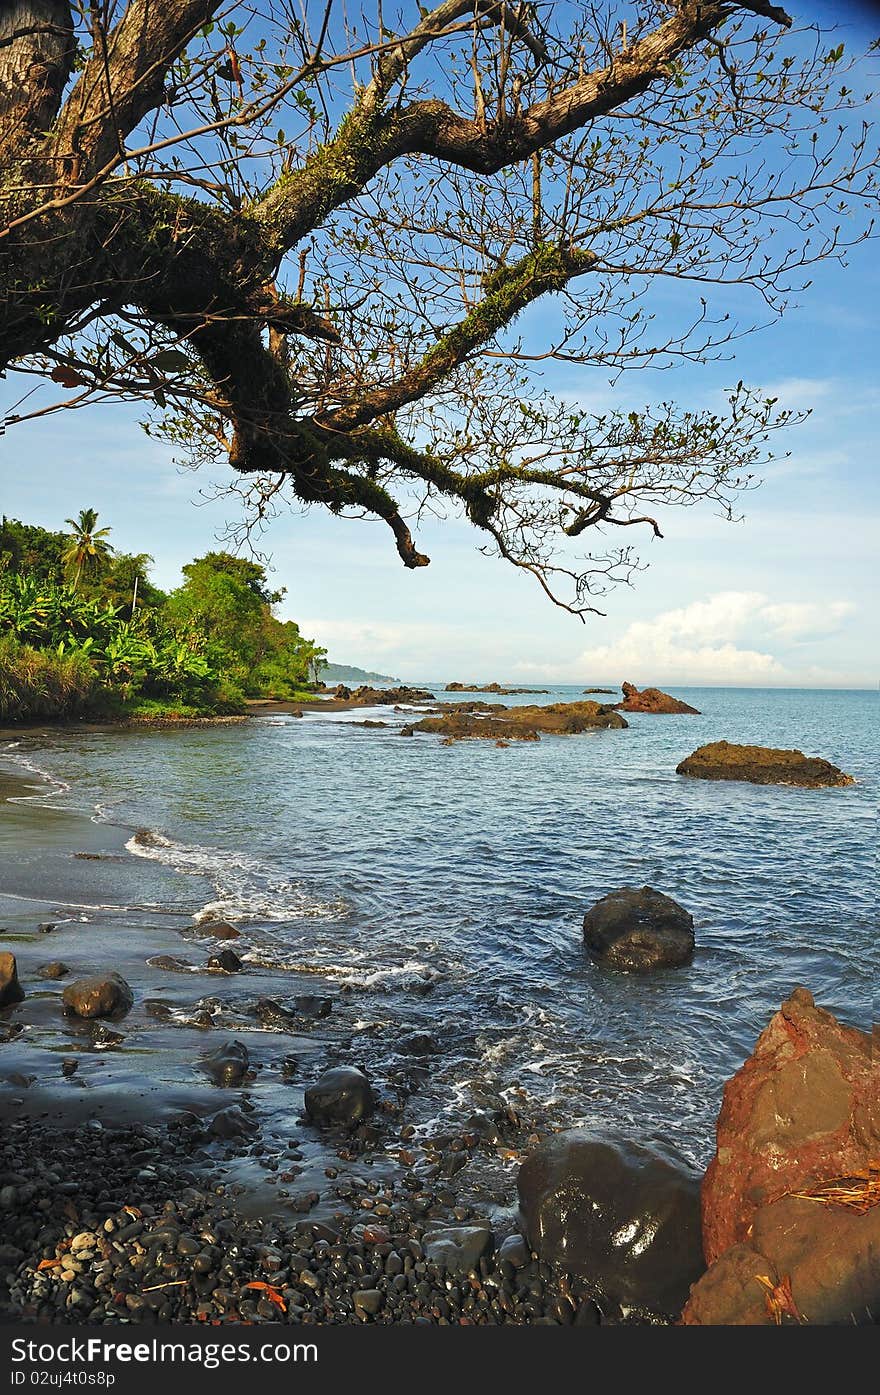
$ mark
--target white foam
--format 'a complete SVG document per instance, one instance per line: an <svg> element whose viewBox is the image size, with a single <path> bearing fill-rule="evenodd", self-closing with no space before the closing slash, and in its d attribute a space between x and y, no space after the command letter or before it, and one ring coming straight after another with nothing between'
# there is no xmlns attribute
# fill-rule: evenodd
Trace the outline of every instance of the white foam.
<svg viewBox="0 0 880 1395"><path fill-rule="evenodd" d="M257 859L219 849L181 843L153 830L139 830L126 843L126 849L135 856L160 863L182 874L207 878L213 883L216 895L200 907L192 918L197 925L211 920L275 922L281 924L300 917L336 919L347 912L343 902L323 902L310 897L301 884L276 876Z"/></svg>
<svg viewBox="0 0 880 1395"><path fill-rule="evenodd" d="M28 795L11 796L8 802L19 803L38 801L42 803L56 796L69 793L71 789L70 784L42 767L19 751L20 742L8 742L4 749L8 760L13 764L25 770L36 777L42 784L47 785L47 789Z"/></svg>

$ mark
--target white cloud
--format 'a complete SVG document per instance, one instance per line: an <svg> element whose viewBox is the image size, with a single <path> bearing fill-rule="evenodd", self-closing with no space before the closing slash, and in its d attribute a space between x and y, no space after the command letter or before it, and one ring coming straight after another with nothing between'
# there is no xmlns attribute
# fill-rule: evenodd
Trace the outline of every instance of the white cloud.
<svg viewBox="0 0 880 1395"><path fill-rule="evenodd" d="M758 591L724 591L681 608L664 611L650 620L633 621L611 642L585 649L568 668L572 679L620 681L623 677L640 685L654 683L759 685L795 681L803 675L792 671L772 640L787 643L828 636L855 607L851 602L774 602ZM820 682L824 674L820 668L811 668L810 676Z"/></svg>
<svg viewBox="0 0 880 1395"><path fill-rule="evenodd" d="M835 632L839 627L839 621L856 611L855 605L847 600L827 603L792 602L764 605L759 612L760 617L772 632L792 641L812 639L826 636Z"/></svg>

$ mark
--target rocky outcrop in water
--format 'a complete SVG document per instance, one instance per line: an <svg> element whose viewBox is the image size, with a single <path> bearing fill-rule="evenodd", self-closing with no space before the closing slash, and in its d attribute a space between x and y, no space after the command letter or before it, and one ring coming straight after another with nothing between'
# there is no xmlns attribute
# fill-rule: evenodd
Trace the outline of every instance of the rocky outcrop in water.
<svg viewBox="0 0 880 1395"><path fill-rule="evenodd" d="M675 773L707 780L731 780L762 784L777 784L806 787L839 787L854 784L854 778L824 759L807 757L802 751L733 744L720 740L700 747L678 765Z"/></svg>
<svg viewBox="0 0 880 1395"><path fill-rule="evenodd" d="M359 1068L342 1066L330 1069L323 1073L314 1084L306 1088L304 1098L306 1114L313 1122L356 1124L370 1116L375 1109L375 1099L367 1076Z"/></svg>
<svg viewBox="0 0 880 1395"><path fill-rule="evenodd" d="M703 1238L709 1268L694 1288L681 1319L687 1325L727 1324L760 1325L785 1320L815 1324L866 1322L880 1317L880 1205L874 1204L880 1196L880 1062L869 1035L843 1025L815 1005L809 992L798 988L762 1033L750 1058L726 1086L717 1131L717 1151L707 1171L702 1190Z"/></svg>
<svg viewBox="0 0 880 1395"><path fill-rule="evenodd" d="M428 716L402 729L401 736L421 732L439 734L451 741L471 739L489 739L497 741L536 741L543 734L576 734L598 728L626 728L627 722L610 706L587 701L583 702L507 707L500 704L493 705L490 712L455 710L445 714Z"/></svg>
<svg viewBox="0 0 880 1395"><path fill-rule="evenodd" d="M409 687L405 685L379 689L364 685L352 690L340 684L334 691L334 697L355 706L392 705L400 703L405 704L414 704L434 701L434 693L428 690Z"/></svg>
<svg viewBox="0 0 880 1395"><path fill-rule="evenodd" d="M25 993L18 980L17 963L14 954L4 950L0 955L0 1008L11 1006L25 999Z"/></svg>
<svg viewBox="0 0 880 1395"><path fill-rule="evenodd" d="M236 973L242 971L244 964L240 957L231 948L226 948L209 957L206 964L206 968L213 972Z"/></svg>
<svg viewBox="0 0 880 1395"><path fill-rule="evenodd" d="M84 1019L101 1018L119 1019L130 1011L133 1005L133 993L128 983L116 971L103 975L97 975L77 980L65 988L62 995L62 1002L67 1012Z"/></svg>
<svg viewBox="0 0 880 1395"><path fill-rule="evenodd" d="M465 684L458 682L451 682L446 685L445 692L461 692L492 693L500 696L520 694L545 694L550 690L518 687L505 687L496 682L483 685Z"/></svg>
<svg viewBox="0 0 880 1395"><path fill-rule="evenodd" d="M576 1130L552 1136L532 1151L522 1165L518 1177L520 1208L528 1241L541 1258L571 1274L587 1276L612 1304L670 1318L678 1314L691 1286L704 1270L700 1231L699 1178L677 1159L667 1158L641 1145Z"/></svg>
<svg viewBox="0 0 880 1395"><path fill-rule="evenodd" d="M611 892L594 904L584 917L583 926L584 941L591 954L609 968L636 972L682 965L691 960L695 945L692 916L673 899L645 885L642 889L627 887Z"/></svg>
<svg viewBox="0 0 880 1395"><path fill-rule="evenodd" d="M625 681L622 685L623 701L618 704L619 709L628 712L653 714L657 715L684 714L700 715L699 711L688 704L654 687L650 687L640 691L631 683Z"/></svg>

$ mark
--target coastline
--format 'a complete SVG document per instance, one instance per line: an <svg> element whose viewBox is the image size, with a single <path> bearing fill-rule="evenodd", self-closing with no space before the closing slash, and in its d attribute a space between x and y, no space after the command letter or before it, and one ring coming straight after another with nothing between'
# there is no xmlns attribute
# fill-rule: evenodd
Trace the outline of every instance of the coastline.
<svg viewBox="0 0 880 1395"><path fill-rule="evenodd" d="M503 1240L516 1233L515 1189L505 1198L487 1192L482 1202L460 1198L453 1179L464 1158L502 1145L514 1156L525 1146L524 1128L499 1101L496 1115L433 1138L417 1138L405 1121L406 1080L393 1098L384 1092L376 1117L354 1129L285 1121L284 1142L253 1100L259 1076L231 1089L213 1087L197 1074L187 1086L156 1081L150 1067L102 1045L100 1024L66 1021L67 1047L43 1052L42 1070L27 1039L57 1013L60 986L36 977L37 960L61 955L75 972L95 966L95 921L41 922L48 912L63 910L66 897L47 884L41 904L21 901L0 936L0 948L15 952L27 998L0 1015L0 1108L7 1121L0 1139L0 1173L4 1226L0 1284L0 1318L28 1322L385 1322L507 1324L658 1320L654 1315L603 1313L592 1285L555 1276L519 1242L502 1256ZM15 810L20 825L68 824L66 856L82 859L86 874L125 854L125 832L45 804L37 772L0 773L0 808ZM345 1052L349 1032L331 1016L304 1035L271 1034L276 1057L294 1049L304 1077ZM443 1227L484 1229L484 1251L452 1280L447 1265L430 1259L425 1238ZM139 929L135 958L193 950L192 930L179 915L170 924ZM201 1026L168 1028L159 1018L156 1031L185 1036L184 1055L190 1061L222 1034ZM195 1255L178 1253L179 1238L216 1233L219 1244L202 1243ZM106 1025L112 1032L143 1037L132 1016ZM111 963L133 977L117 933ZM180 1003L192 999L195 988L181 975ZM412 1057L413 1089L425 1058ZM269 1282L276 1296L245 1287ZM222 942L199 938L199 949L219 948ZM79 1068L67 1077L62 1065L76 1059ZM264 1039L260 1067L269 1068Z"/></svg>
<svg viewBox="0 0 880 1395"><path fill-rule="evenodd" d="M294 1322L657 1323L675 1315L614 1302L590 1279L576 1282L525 1248L516 1211L516 1171L524 1156L556 1130L545 1113L489 1081L478 1110L438 1070L448 1043L402 1045L457 1010L457 994L417 974L386 1011L370 986L371 974L333 978L334 970L297 953L280 968L250 939L246 922L232 943L244 960L240 973L208 969L208 958L228 947L201 919L211 902L210 869L191 859L185 875L172 864L194 851L75 807L75 781L102 743L58 743L51 786L39 787L39 748L27 742L22 757L34 764L5 782L5 809L18 833L13 883L28 858L32 829L35 900L19 897L0 946L17 954L27 999L0 1012L0 1028L24 1028L0 1043L0 1099L10 1124L0 1168L25 1219L8 1243L17 1251L10 1290L15 1314L42 1321L271 1321L281 1313L277 1301L246 1284L271 1283ZM386 738L349 733L344 747L326 744L338 724L265 723L265 743L232 736L169 744L177 759L212 766L212 752L279 753L289 731L300 766L303 751L380 751ZM343 1065L368 1069L379 1108L353 1128L319 1127L303 1118L303 1089L326 1069ZM95 1026L63 1018L58 999L66 981L113 966L133 983L136 1006L121 1022ZM455 1279L427 1251L436 1228L476 1228L486 1243L468 1270ZM195 1268L166 1243L172 1213L185 1244L218 1226L243 1256L228 1285L221 1271L231 1260L221 1244ZM250 1056L248 1076L233 1087L210 1085L200 1072L204 1055L231 1040L243 1042ZM84 1289L77 1276L149 1257L157 1244L161 1258L130 1290ZM99 1233L106 1219L125 1231L120 1203L141 1210L144 1229L103 1258ZM63 1208L70 1199L54 1182L53 1156L75 1175L83 1203L74 1222ZM111 747L129 774L166 742L125 742ZM327 1017L292 1016L294 995L331 995ZM74 1224L98 1240L82 1244L85 1270L62 1268ZM39 981L38 962L58 957L71 965L68 980ZM96 1162L106 1141L118 1162L107 1179ZM641 985L607 980L610 990L637 996ZM419 1104L445 1097L443 1120ZM273 1268L257 1252L269 1246Z"/></svg>

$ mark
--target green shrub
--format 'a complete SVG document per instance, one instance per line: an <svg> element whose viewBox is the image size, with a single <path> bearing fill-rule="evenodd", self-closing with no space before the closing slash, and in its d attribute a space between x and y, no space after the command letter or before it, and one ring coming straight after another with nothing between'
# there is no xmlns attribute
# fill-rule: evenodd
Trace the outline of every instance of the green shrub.
<svg viewBox="0 0 880 1395"><path fill-rule="evenodd" d="M98 674L89 658L81 653L60 654L52 651L40 650L11 638L0 638L0 721L23 722L90 715L102 706L102 690Z"/></svg>

